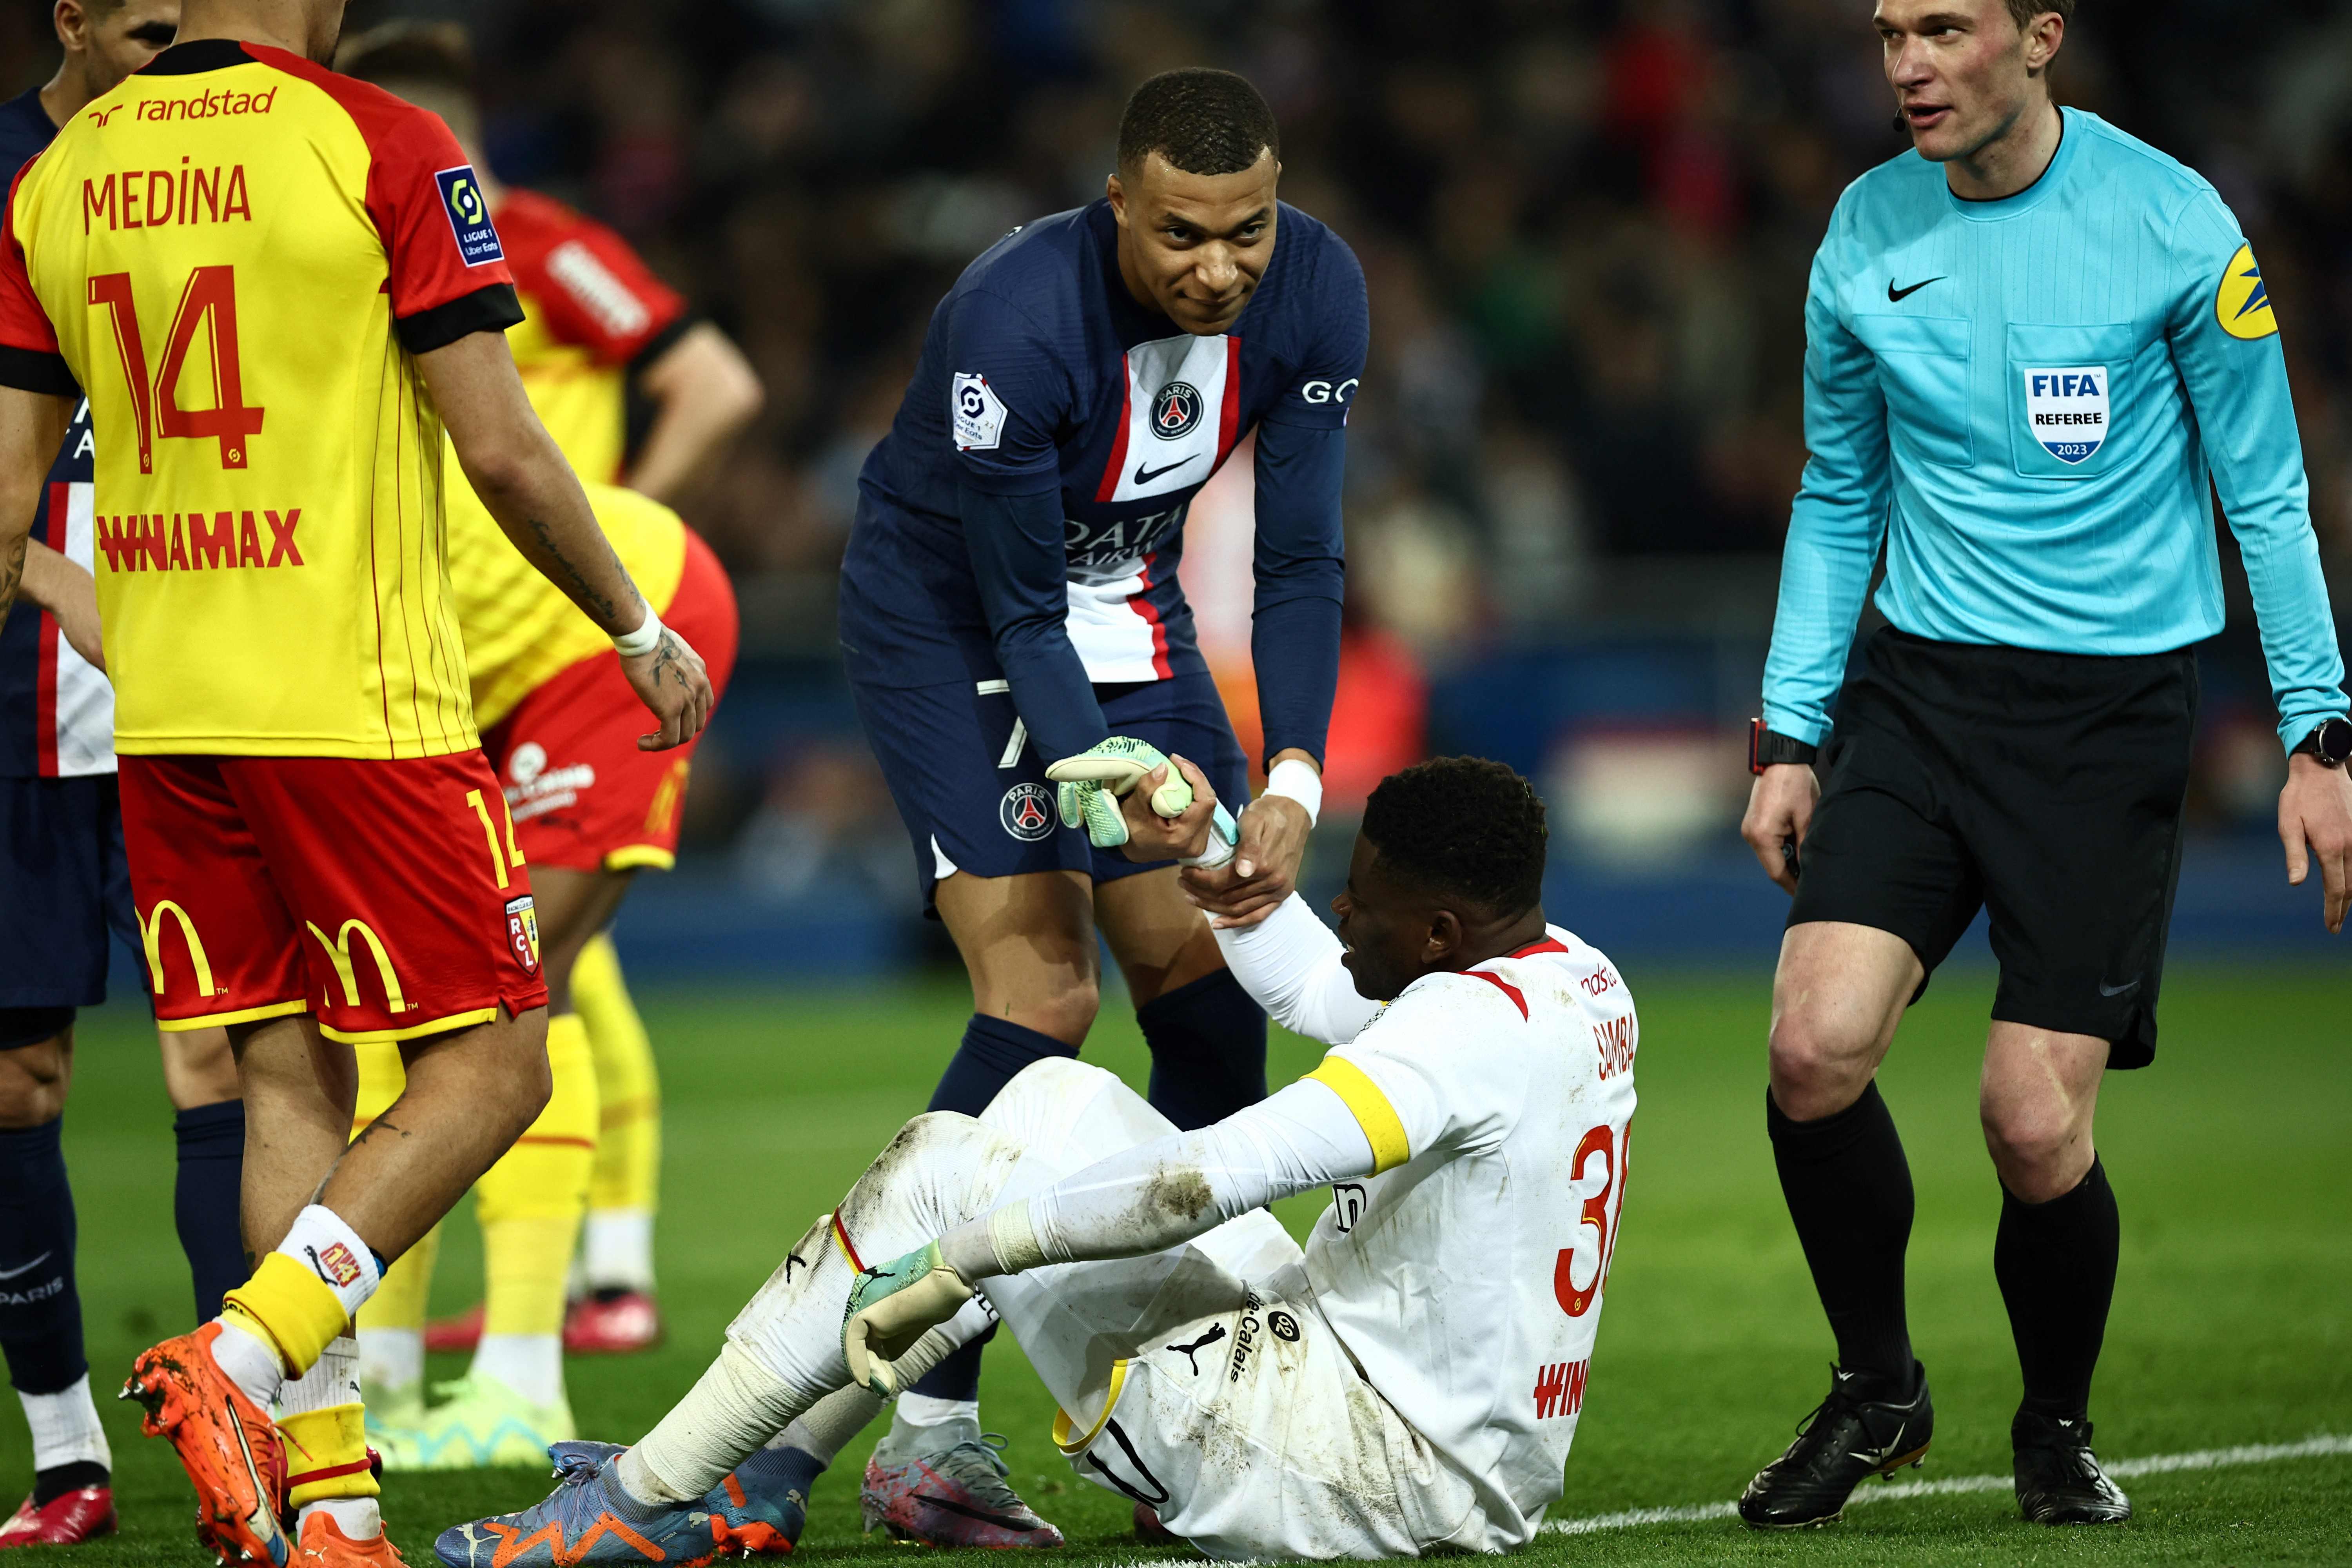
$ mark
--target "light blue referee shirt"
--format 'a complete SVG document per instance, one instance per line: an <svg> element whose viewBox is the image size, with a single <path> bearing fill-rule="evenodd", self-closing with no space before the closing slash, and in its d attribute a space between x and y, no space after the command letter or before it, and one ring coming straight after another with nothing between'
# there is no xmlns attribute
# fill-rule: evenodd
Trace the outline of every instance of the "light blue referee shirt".
<svg viewBox="0 0 2352 1568"><path fill-rule="evenodd" d="M2242 549L2285 745L2347 708L2282 350L2259 269L2233 216L2203 177L2090 113L2066 109L2060 146L2040 181L2006 199L1970 203L1951 194L1942 167L1908 152L1864 174L1843 193L1813 263L1807 305L1806 426L1810 458L1792 510L1765 686L1764 718L1772 731L1817 744L1823 735L1881 540L1887 567L1876 604L1896 628L1934 640L2112 656L2173 650L2219 633L2225 618L2208 476Z"/></svg>

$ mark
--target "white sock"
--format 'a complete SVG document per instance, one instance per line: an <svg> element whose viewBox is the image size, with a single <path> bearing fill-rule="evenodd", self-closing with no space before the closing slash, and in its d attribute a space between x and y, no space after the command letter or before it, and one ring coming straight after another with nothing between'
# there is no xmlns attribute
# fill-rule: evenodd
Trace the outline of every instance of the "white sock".
<svg viewBox="0 0 2352 1568"><path fill-rule="evenodd" d="M422 1329L360 1329L359 1333L359 1376L363 1385L377 1388L379 1398L388 1400L422 1382L425 1365L424 1336Z"/></svg>
<svg viewBox="0 0 2352 1568"><path fill-rule="evenodd" d="M277 1395L280 1417L315 1412L362 1402L359 1376L360 1343L347 1333L331 1342L310 1369L299 1377L284 1381Z"/></svg>
<svg viewBox="0 0 2352 1568"><path fill-rule="evenodd" d="M478 1342L471 1368L473 1373L492 1376L535 1406L551 1406L565 1402L561 1335L555 1334L509 1335L484 1335Z"/></svg>
<svg viewBox="0 0 2352 1568"><path fill-rule="evenodd" d="M652 1247L654 1215L640 1209L592 1209L585 1217L582 1257L583 1281L589 1292L615 1289L652 1293L655 1284Z"/></svg>
<svg viewBox="0 0 2352 1568"><path fill-rule="evenodd" d="M370 1540L381 1534L383 1527L378 1498L373 1497L323 1499L306 1505L299 1511L297 1532L298 1538L302 1525L316 1513L323 1512L333 1519L343 1535L353 1542Z"/></svg>
<svg viewBox="0 0 2352 1568"><path fill-rule="evenodd" d="M969 1422L976 1426L979 1418L978 1400L952 1400L922 1395L909 1392L899 1395L894 1415L893 1428L901 1431L940 1426L952 1422Z"/></svg>
<svg viewBox="0 0 2352 1568"><path fill-rule="evenodd" d="M621 1456L615 1470L623 1490L642 1503L680 1505L696 1502L774 1434L790 1426L809 1402L731 1339L694 1387L642 1440Z"/></svg>
<svg viewBox="0 0 2352 1568"><path fill-rule="evenodd" d="M213 1340L212 1353L219 1369L264 1411L271 1408L287 1380L276 1346L241 1328L235 1321L220 1318L221 1332Z"/></svg>
<svg viewBox="0 0 2352 1568"><path fill-rule="evenodd" d="M312 1204L302 1209L275 1250L310 1269L336 1296L348 1318L353 1318L380 1284L380 1270L373 1251L348 1224L323 1205Z"/></svg>
<svg viewBox="0 0 2352 1568"><path fill-rule="evenodd" d="M830 1394L794 1420L777 1436L765 1445L770 1448L789 1447L803 1451L828 1467L846 1443L863 1430L880 1411L882 1401L865 1387L852 1384Z"/></svg>
<svg viewBox="0 0 2352 1568"><path fill-rule="evenodd" d="M73 1463L95 1463L111 1469L110 1449L98 1418L86 1373L68 1388L49 1394L18 1394L31 1434L34 1468L38 1471Z"/></svg>

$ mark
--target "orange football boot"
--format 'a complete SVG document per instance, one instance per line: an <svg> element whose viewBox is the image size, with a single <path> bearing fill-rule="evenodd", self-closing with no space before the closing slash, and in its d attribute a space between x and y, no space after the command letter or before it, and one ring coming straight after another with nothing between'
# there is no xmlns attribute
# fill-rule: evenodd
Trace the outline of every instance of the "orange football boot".
<svg viewBox="0 0 2352 1568"><path fill-rule="evenodd" d="M287 1468L280 1438L271 1419L218 1366L211 1349L224 1326L216 1321L152 1347L138 1357L121 1397L137 1401L147 1413L141 1427L145 1436L168 1437L197 1493L199 1539L226 1564L250 1563L287 1568L291 1548L278 1516L286 1489Z"/></svg>
<svg viewBox="0 0 2352 1568"><path fill-rule="evenodd" d="M332 1516L320 1510L301 1522L295 1568L405 1568L404 1558L391 1542L387 1531L381 1531L373 1538L355 1542L344 1534Z"/></svg>

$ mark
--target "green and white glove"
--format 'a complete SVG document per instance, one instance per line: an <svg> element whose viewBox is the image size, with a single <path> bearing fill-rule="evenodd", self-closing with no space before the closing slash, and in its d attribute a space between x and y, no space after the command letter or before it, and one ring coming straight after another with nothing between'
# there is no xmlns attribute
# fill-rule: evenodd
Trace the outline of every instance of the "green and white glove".
<svg viewBox="0 0 2352 1568"><path fill-rule="evenodd" d="M1047 776L1057 784L1057 807L1064 826L1084 827L1093 847L1114 849L1126 844L1130 837L1118 802L1156 769L1167 766L1166 777L1150 796L1151 808L1161 817L1172 820L1192 806L1194 790L1163 753L1144 741L1114 735L1077 756L1062 759L1047 766ZM1215 865L1229 858L1238 837L1232 815L1221 801L1216 806L1211 828L1212 841L1202 861Z"/></svg>
<svg viewBox="0 0 2352 1568"><path fill-rule="evenodd" d="M928 1331L951 1320L972 1295L971 1288L941 1257L937 1239L878 1268L869 1268L857 1275L845 1307L843 1345L851 1378L886 1401L899 1392L894 1363L908 1352Z"/></svg>

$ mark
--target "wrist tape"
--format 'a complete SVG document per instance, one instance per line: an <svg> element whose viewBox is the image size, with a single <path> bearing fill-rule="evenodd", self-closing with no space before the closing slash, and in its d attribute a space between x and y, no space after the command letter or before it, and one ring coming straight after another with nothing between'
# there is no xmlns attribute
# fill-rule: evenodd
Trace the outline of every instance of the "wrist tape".
<svg viewBox="0 0 2352 1568"><path fill-rule="evenodd" d="M657 647L665 628L657 616L648 607L645 620L635 631L614 637L612 640L615 649L623 658L635 658L649 653Z"/></svg>

